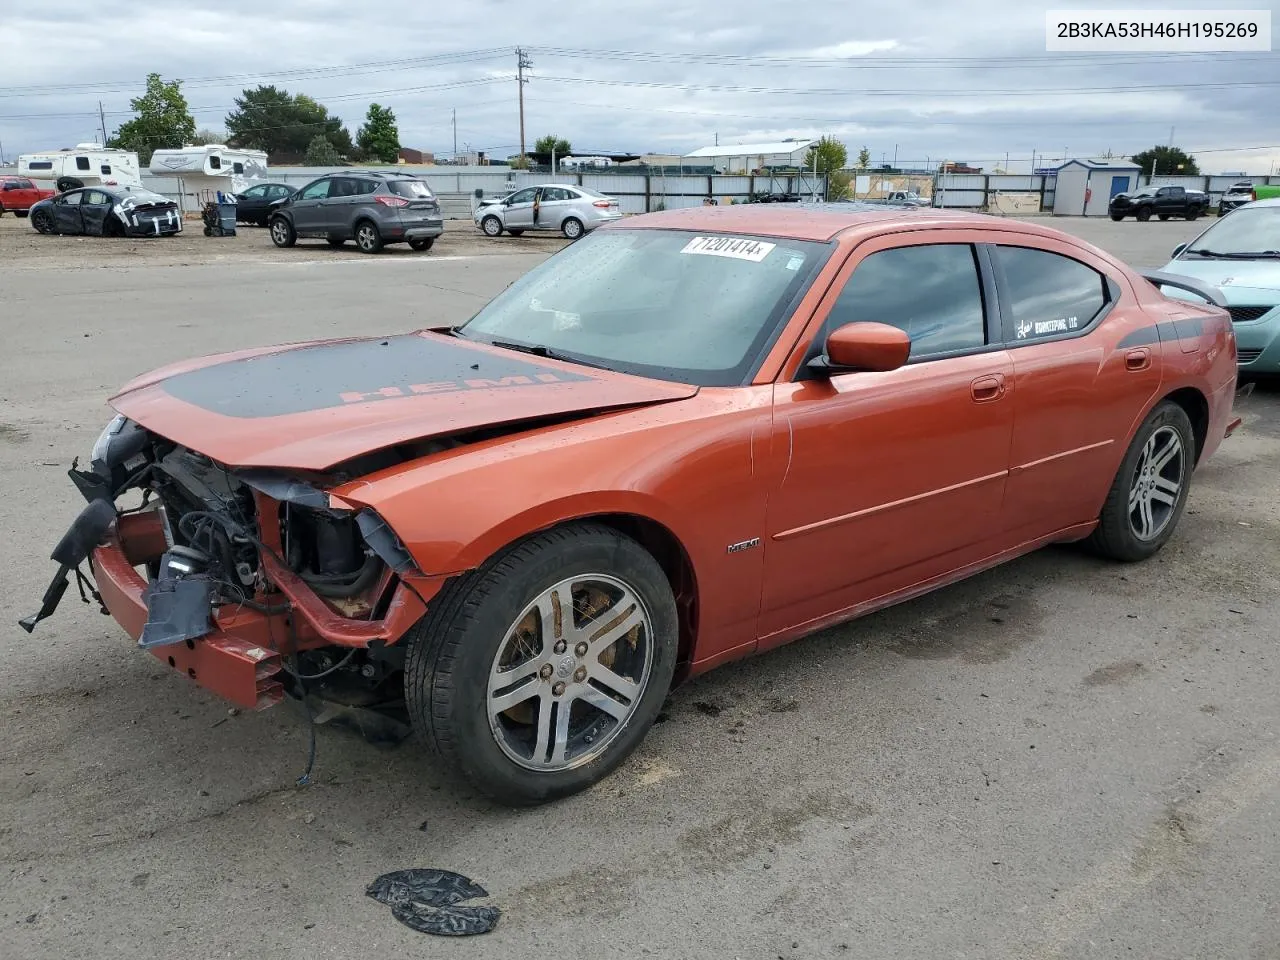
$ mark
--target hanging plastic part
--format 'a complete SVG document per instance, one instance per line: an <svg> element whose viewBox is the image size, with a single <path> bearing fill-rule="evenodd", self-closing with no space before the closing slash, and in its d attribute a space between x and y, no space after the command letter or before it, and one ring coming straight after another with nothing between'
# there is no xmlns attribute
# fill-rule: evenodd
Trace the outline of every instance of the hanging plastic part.
<svg viewBox="0 0 1280 960"><path fill-rule="evenodd" d="M74 571L82 601L90 603L86 590L102 605L101 598L79 568L93 550L103 542L111 525L116 520L116 510L109 500L95 499L88 503L52 551L51 557L60 567L43 595L41 608L37 613L19 621L19 625L28 633L32 633L36 624L52 615L59 605L69 584L68 577Z"/></svg>
<svg viewBox="0 0 1280 960"><path fill-rule="evenodd" d="M499 908L484 906L457 906L465 901L489 896L484 889L469 879L452 871L420 868L396 871L379 877L365 889L368 896L391 907L393 916L402 923L416 931L441 936L466 936L487 933L496 927L501 915Z"/></svg>

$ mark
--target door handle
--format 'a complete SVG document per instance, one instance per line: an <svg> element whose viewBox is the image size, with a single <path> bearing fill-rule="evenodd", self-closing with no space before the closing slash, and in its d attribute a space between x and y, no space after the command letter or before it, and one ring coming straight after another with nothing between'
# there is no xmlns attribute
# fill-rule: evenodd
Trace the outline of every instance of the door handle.
<svg viewBox="0 0 1280 960"><path fill-rule="evenodd" d="M1132 349L1127 353L1125 359L1126 369L1133 371L1139 371L1144 370L1150 367L1150 351L1145 348Z"/></svg>
<svg viewBox="0 0 1280 960"><path fill-rule="evenodd" d="M971 384L971 392L974 402L989 402L999 399L1005 393L1005 383L1003 375L991 375L974 379Z"/></svg>

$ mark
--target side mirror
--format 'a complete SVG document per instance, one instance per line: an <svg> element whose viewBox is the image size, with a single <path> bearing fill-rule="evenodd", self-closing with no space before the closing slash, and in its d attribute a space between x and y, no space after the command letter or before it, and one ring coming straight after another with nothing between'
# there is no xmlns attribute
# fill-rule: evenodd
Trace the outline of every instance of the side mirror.
<svg viewBox="0 0 1280 960"><path fill-rule="evenodd" d="M891 371L903 366L909 358L911 343L909 335L900 328L887 324L871 322L857 322L843 325L830 333L825 343L825 369L831 372L864 371Z"/></svg>
<svg viewBox="0 0 1280 960"><path fill-rule="evenodd" d="M1176 258L1187 249L1189 243L1181 243L1174 248L1171 255L1171 259Z"/></svg>

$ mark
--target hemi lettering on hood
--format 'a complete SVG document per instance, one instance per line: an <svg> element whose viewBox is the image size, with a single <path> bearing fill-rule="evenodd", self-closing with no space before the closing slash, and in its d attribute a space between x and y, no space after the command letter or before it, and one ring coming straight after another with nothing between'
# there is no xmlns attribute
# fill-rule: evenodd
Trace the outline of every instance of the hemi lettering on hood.
<svg viewBox="0 0 1280 960"><path fill-rule="evenodd" d="M547 417L682 399L695 395L697 388L539 358L430 331L384 338L310 343L273 351L211 358L204 365L179 367L167 376L142 376L111 401L117 411L170 440L181 443L227 465L321 470L363 454L403 443Z"/></svg>

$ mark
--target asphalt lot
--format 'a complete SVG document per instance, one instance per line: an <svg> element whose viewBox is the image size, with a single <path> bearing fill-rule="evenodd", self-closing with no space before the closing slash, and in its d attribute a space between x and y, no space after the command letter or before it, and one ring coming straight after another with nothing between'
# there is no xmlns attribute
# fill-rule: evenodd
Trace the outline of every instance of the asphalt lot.
<svg viewBox="0 0 1280 960"><path fill-rule="evenodd" d="M459 321L546 255L525 241L482 246L446 237L430 255L334 256L325 246L254 259L262 232L227 241L186 240L182 252L100 253L103 241L27 238L7 216L0 225L0 567L7 571L0 599L0 956L8 958L421 957L1008 958L1280 958L1280 708L1275 641L1280 614L1280 391L1263 386L1241 408L1246 424L1198 474L1179 534L1153 562L1122 567L1051 548L956 586L711 674L672 693L663 721L619 774L587 794L536 811L512 812L450 790L414 749L380 750L338 730L320 729L316 785L293 787L306 762L306 731L292 706L239 716L133 647L113 623L69 594L58 616L29 637L14 622L35 609L52 570L46 555L81 503L63 472L73 456L84 456L109 415L103 397L130 376L180 357L279 341L402 331L437 320ZM464 941L430 940L400 925L363 890L380 873L418 865L456 869L481 883L505 914L493 934ZM1140 266L1155 267L1205 224L1054 221Z"/></svg>

